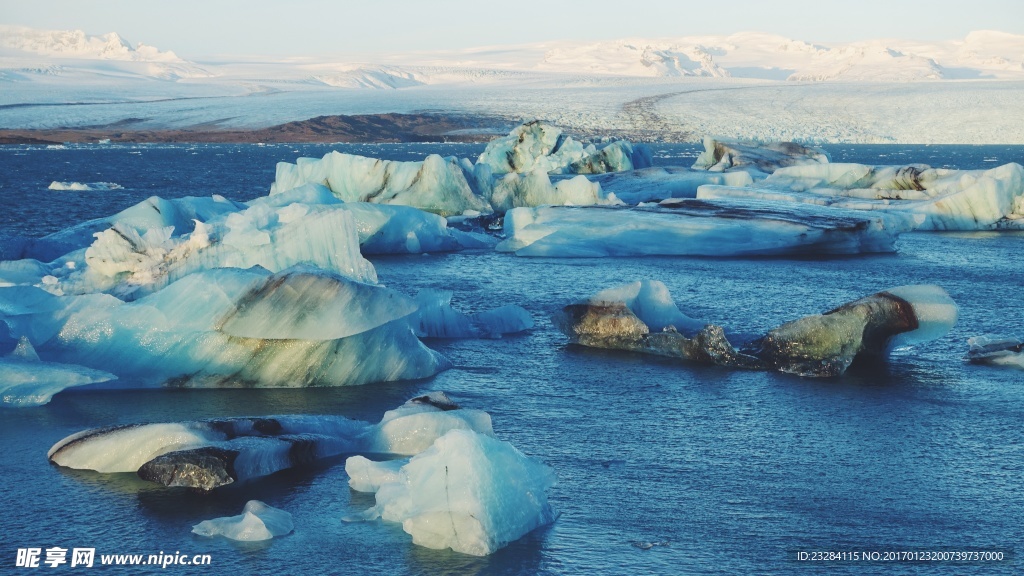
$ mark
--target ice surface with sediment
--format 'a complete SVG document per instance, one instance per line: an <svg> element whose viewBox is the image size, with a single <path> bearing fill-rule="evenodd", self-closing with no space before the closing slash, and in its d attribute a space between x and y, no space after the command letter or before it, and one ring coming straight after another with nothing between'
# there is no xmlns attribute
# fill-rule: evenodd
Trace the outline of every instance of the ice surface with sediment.
<svg viewBox="0 0 1024 576"><path fill-rule="evenodd" d="M780 168L763 181L747 187L715 186L700 186L696 197L704 199L736 198L755 199L784 203L804 203L838 208L882 212L906 216L914 221L916 230L975 230L1024 228L1024 167L1014 162L988 170L933 169L926 165L876 166L847 163L804 165Z"/></svg>
<svg viewBox="0 0 1024 576"><path fill-rule="evenodd" d="M910 224L902 217L854 211L840 211L816 206L787 204L758 201L675 199L657 205L628 208L594 207L557 207L517 208L506 214L504 225L506 238L496 249L524 256L549 257L585 257L669 255L709 256L767 256L809 254L857 254L895 251L895 242L899 234L910 229Z"/></svg>

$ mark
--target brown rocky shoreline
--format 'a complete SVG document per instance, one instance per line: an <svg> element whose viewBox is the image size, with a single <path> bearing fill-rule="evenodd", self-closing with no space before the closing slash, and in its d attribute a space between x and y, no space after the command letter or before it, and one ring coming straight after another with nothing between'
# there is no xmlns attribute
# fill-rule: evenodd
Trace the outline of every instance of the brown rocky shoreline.
<svg viewBox="0 0 1024 576"><path fill-rule="evenodd" d="M204 127L177 129L131 129L132 121L120 122L114 125L73 128L39 129L0 129L0 145L82 143L95 143L105 140L115 143L319 143L342 142L377 143L424 142L486 142L498 135L506 134L518 121L495 116L430 113L405 114L389 113L387 114L322 116L259 129L219 129Z"/></svg>

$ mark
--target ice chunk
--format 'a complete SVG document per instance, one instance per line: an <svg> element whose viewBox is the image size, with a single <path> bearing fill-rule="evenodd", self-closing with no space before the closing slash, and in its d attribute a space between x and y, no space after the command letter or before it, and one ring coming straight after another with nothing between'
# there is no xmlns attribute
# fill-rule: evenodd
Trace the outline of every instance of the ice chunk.
<svg viewBox="0 0 1024 576"><path fill-rule="evenodd" d="M48 403L53 395L65 389L72 387L115 380L116 376L107 372L76 365L41 361L27 338L22 337L11 354L0 359L0 396L3 406L10 407L39 406ZM6 333L6 325L0 321L0 325Z"/></svg>
<svg viewBox="0 0 1024 576"><path fill-rule="evenodd" d="M417 294L416 299L418 310L411 320L417 335L421 337L450 338L499 338L503 335L521 332L533 327L533 321L528 312L518 306L508 305L489 311L467 315L453 309L450 304L453 293L451 291L426 289Z"/></svg>
<svg viewBox="0 0 1024 576"><path fill-rule="evenodd" d="M958 170L934 169L921 165L897 166L869 166L857 164L811 165L782 168L754 188L737 188L702 186L698 191L698 198L754 198L779 202L809 203L838 208L877 211L900 215L915 222L916 228L922 230L970 230L1008 228L1019 228L1024 217L1024 166L1012 163L988 170Z"/></svg>
<svg viewBox="0 0 1024 576"><path fill-rule="evenodd" d="M530 207L550 204L559 205L576 205L581 206L616 202L608 199L602 194L600 184L595 183L582 176L552 182L547 172L538 169L524 174L516 173L509 173L494 182L488 198L495 212L503 213L516 207Z"/></svg>
<svg viewBox="0 0 1024 576"><path fill-rule="evenodd" d="M294 526L291 514L283 510L277 509L257 500L250 500L244 507L241 515L214 519L201 522L193 527L192 533L208 537L220 536L238 541L262 541L289 534L294 530Z"/></svg>
<svg viewBox="0 0 1024 576"><path fill-rule="evenodd" d="M347 202L357 201L411 206L442 215L460 214L468 210L490 213L490 208L482 198L474 194L458 162L453 160L446 160L438 155L431 155L421 162L403 162L370 158L336 152L327 153L322 159L299 158L295 164L279 163L270 195L284 193L308 183L325 185L339 198Z"/></svg>
<svg viewBox="0 0 1024 576"><path fill-rule="evenodd" d="M739 351L727 340L722 327L707 325L691 339L671 329L656 333L625 304L631 293L622 289L607 291L585 302L567 306L554 316L555 324L569 339L571 343L594 347L626 350L734 367L753 369L774 369L806 376L826 377L840 375L858 358L868 356L883 356L895 347L932 340L942 336L951 329L957 318L957 306L942 289L934 285L898 287L851 302L824 314L804 317L771 330L762 338Z"/></svg>
<svg viewBox="0 0 1024 576"><path fill-rule="evenodd" d="M1024 342L1016 337L1009 337L988 334L969 338L967 342L969 347L967 358L971 363L1007 366L1024 369Z"/></svg>
<svg viewBox="0 0 1024 576"><path fill-rule="evenodd" d="M607 144L600 151L591 145L586 146L564 134L560 128L540 121L532 121L517 127L507 136L492 140L477 160L477 165L487 165L491 174L526 173L534 172L591 174L648 167L652 165L651 151L643 144L635 145L627 141L618 141Z"/></svg>
<svg viewBox="0 0 1024 576"><path fill-rule="evenodd" d="M349 485L354 490L362 492L376 492L383 484L397 481L400 469L408 463L408 459L404 459L376 462L359 455L346 459L345 470L349 477Z"/></svg>
<svg viewBox="0 0 1024 576"><path fill-rule="evenodd" d="M95 182L91 183L69 182L53 181L48 187L49 190L65 191L86 191L109 190L115 190L124 189L121 185L109 182Z"/></svg>
<svg viewBox="0 0 1024 576"><path fill-rule="evenodd" d="M422 345L402 316L414 308L407 299L385 289L361 285L343 277L303 269L287 270L273 276L263 271L220 268L194 273L149 296L128 304L103 294L50 299L58 307L7 318L14 334L28 336L44 358L98 368L115 367L119 376L131 376L141 384L160 384L170 381L187 386L338 386L429 377L448 367L446 359ZM351 299L353 293L365 294L365 299ZM320 323L324 317L333 319L331 324Z"/></svg>
<svg viewBox="0 0 1024 576"><path fill-rule="evenodd" d="M656 202L672 198L696 198L698 186L707 185L748 186L754 182L748 172L711 172L670 166L668 167L653 167L635 170L588 176L589 180L600 185L601 193L606 196L612 196L629 205L635 205L644 202Z"/></svg>
<svg viewBox="0 0 1024 576"><path fill-rule="evenodd" d="M839 211L808 205L784 205L754 201L733 201L671 200L654 207L619 208L597 207L560 207L516 208L507 214L504 221L506 240L497 246L497 250L512 252L522 256L566 257L642 256L651 255L756 256L806 254L852 254L895 251L894 244L898 234L909 229L904 219L854 211Z"/></svg>
<svg viewBox="0 0 1024 576"><path fill-rule="evenodd" d="M436 440L430 448L414 457L399 470L394 481L383 483L376 492L376 506L364 513L363 518L379 517L386 521L401 523L404 531L410 534L415 544L436 549L450 548L457 552L479 556L488 555L537 528L554 521L555 515L547 500L547 493L555 481L553 471L541 462L525 456L508 443L467 430L453 430Z"/></svg>
<svg viewBox="0 0 1024 576"><path fill-rule="evenodd" d="M751 170L766 174L770 174L782 167L809 164L827 164L830 160L828 154L822 150L790 142L762 142L719 139L704 137L704 149L693 165L694 169L715 171L736 170Z"/></svg>
<svg viewBox="0 0 1024 576"><path fill-rule="evenodd" d="M418 454L430 446L436 439L452 430L469 430L489 436L493 434L490 415L484 411L460 408L443 393L435 393L413 399L398 408L385 413L380 423L371 428L368 433L366 447L368 451L404 455Z"/></svg>

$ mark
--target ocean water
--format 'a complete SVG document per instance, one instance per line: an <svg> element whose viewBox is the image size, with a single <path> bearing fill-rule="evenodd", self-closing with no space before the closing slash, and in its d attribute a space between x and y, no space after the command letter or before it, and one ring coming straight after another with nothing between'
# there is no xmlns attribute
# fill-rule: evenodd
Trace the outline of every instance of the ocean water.
<svg viewBox="0 0 1024 576"><path fill-rule="evenodd" d="M530 259L489 252L371 258L383 283L409 295L424 287L452 289L456 308L470 312L515 302L530 311L538 326L525 334L498 340L427 341L452 360L456 367L429 380L334 389L278 390L71 390L57 395L48 406L0 412L0 481L0 572L13 572L18 547L95 547L98 554L211 554L210 567L169 566L163 573L344 574L839 574L1020 573L1021 560L982 565L801 563L794 560L797 550L875 551L996 548L1018 552L1024 537L1024 372L964 363L965 338L983 333L1024 335L1020 262L1024 233L911 233L900 238L898 254L830 259L655 258L635 259ZM385 410L429 390L445 390L461 404L490 412L498 436L554 467L559 480L551 495L559 520L485 559L415 547L398 525L342 522L341 518L371 506L373 497L349 491L342 458L208 494L158 488L129 475L105 475L50 466L45 452L58 439L85 428L134 422L295 413L339 414L375 422ZM943 286L960 305L960 321L947 337L897 354L883 365L861 366L838 379L817 379L692 365L659 358L568 346L548 318L569 300L642 277L664 281L684 313L749 334L897 285L929 282ZM0 235L39 235L125 208L146 197L220 194L243 201L266 193L276 163L337 149L393 159L417 159L430 152L471 156L479 145L285 145L0 147ZM1024 147L832 146L832 160L981 168L1024 159ZM191 526L205 519L236 514L253 497L292 513L297 529L289 536L254 546L192 536ZM657 145L656 162L689 164L699 149L690 145ZM124 189L80 192L46 190L51 181L116 182Z"/></svg>

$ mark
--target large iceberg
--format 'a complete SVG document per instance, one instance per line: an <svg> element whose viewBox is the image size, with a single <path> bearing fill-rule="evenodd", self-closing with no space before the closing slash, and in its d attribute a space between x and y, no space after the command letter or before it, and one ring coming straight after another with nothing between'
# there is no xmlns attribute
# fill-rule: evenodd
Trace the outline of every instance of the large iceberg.
<svg viewBox="0 0 1024 576"><path fill-rule="evenodd" d="M658 205L629 208L590 207L558 207L516 208L507 214L504 221L506 239L496 247L499 251L512 252L520 256L583 257L668 255L715 256L765 256L807 254L847 254L894 252L896 237L911 226L902 218L856 211L841 211L809 205L783 205L768 202L719 200L715 201L685 199L665 201Z"/></svg>
<svg viewBox="0 0 1024 576"><path fill-rule="evenodd" d="M305 465L340 454L379 453L409 456L424 451L438 438L452 430L470 430L483 435L493 435L490 416L484 411L461 408L440 391L408 401L405 405L390 411L376 424L334 416L293 415L252 418L231 418L173 423L158 423L108 427L77 432L59 441L48 451L48 457L54 464L76 469L87 469L105 473L136 472L141 478L168 486L178 486L207 490L268 475L281 470Z"/></svg>
<svg viewBox="0 0 1024 576"><path fill-rule="evenodd" d="M479 556L488 555L533 530L554 520L555 515L547 499L547 493L556 480L553 471L546 465L524 455L510 444L470 430L453 430L438 438L430 448L415 456L395 470L395 463L374 464L363 459L345 465L353 488L376 491L376 505L360 515L359 519L380 519L401 524L404 531L411 535L415 544L434 549L451 549L457 552Z"/></svg>
<svg viewBox="0 0 1024 576"><path fill-rule="evenodd" d="M555 325L575 344L600 348L619 349L745 369L771 369L807 376L824 377L841 375L858 358L885 355L893 349L936 339L947 333L957 320L958 308L946 292L936 285L896 287L846 304L823 314L804 317L771 330L763 337L738 348L731 344L721 326L707 325L690 337L678 329L693 330L694 324L674 306L666 290L656 298L629 298L634 292L632 285L605 292L584 301L568 305L555 315Z"/></svg>
<svg viewBox="0 0 1024 576"><path fill-rule="evenodd" d="M516 128L506 136L492 140L478 158L477 164L488 166L492 174L499 175L510 173L527 173L539 170L546 173L592 174L644 168L652 165L652 156L648 147L641 144L635 145L626 141L611 142L599 149L592 145L585 146L567 135L559 128L541 121L531 121Z"/></svg>
<svg viewBox="0 0 1024 576"><path fill-rule="evenodd" d="M826 152L817 148L804 146L793 142L762 142L720 139L705 137L703 142L705 149L698 157L693 166L693 169L715 171L741 170L750 171L753 175L760 176L770 174L783 167L803 165L820 165L829 163L830 159Z"/></svg>
<svg viewBox="0 0 1024 576"><path fill-rule="evenodd" d="M696 197L704 199L736 198L755 199L784 203L805 203L837 208L884 212L903 216L914 222L918 230L977 230L1007 228L1024 229L1024 168L1019 164L1012 163L988 170L968 170L934 169L924 165L888 166L873 166L854 164L803 165L780 169L763 181L751 187L701 186Z"/></svg>
<svg viewBox="0 0 1024 576"><path fill-rule="evenodd" d="M464 213L468 211L490 212L490 208L482 198L474 194L458 161L454 158L445 159L438 155L430 155L420 162L405 162L375 159L332 151L321 159L299 158L295 164L279 162L270 195L280 194L309 183L319 184L328 187L340 200L411 206L444 216Z"/></svg>
<svg viewBox="0 0 1024 576"><path fill-rule="evenodd" d="M193 527L192 533L207 537L222 536L229 539L239 541L262 541L291 533L294 529L291 513L270 506L258 500L252 500L246 503L240 515L203 521Z"/></svg>
<svg viewBox="0 0 1024 576"><path fill-rule="evenodd" d="M30 287L0 288L0 302L9 290L15 292L10 300L32 305L6 317L13 335L26 336L44 358L96 368L116 367L119 376L132 376L140 383L153 385L167 383L188 386L339 386L430 377L448 366L447 361L417 339L405 317L417 309L415 302L391 290L313 268L296 267L274 275L257 268L246 270L221 268L193 273L146 297L127 303L105 294L57 297Z"/></svg>

